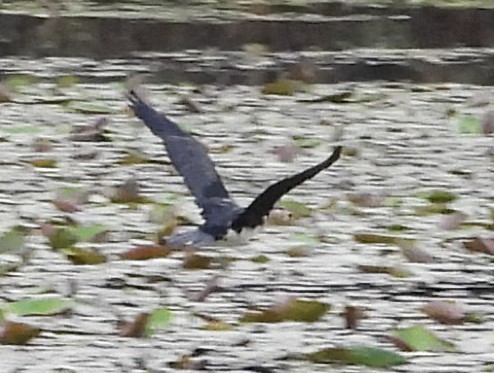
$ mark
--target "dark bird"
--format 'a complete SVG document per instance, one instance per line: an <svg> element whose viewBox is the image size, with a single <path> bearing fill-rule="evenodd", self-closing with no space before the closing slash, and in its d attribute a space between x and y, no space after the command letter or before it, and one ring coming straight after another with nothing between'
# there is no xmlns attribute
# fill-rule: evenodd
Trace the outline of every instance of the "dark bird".
<svg viewBox="0 0 494 373"><path fill-rule="evenodd" d="M342 146L337 146L331 155L324 161L299 173L281 180L273 184L256 197L250 205L245 208L238 206L229 195L209 156L206 148L164 115L151 107L138 96L132 89L129 93L130 107L138 118L142 120L152 133L162 139L171 162L183 178L186 185L195 198L195 202L202 210L202 215L205 221L198 229L184 233L174 234L167 239L167 244L173 246L200 246L210 244L225 237L230 229L239 234L245 228L253 229L261 225L266 217L280 198L291 190L330 166L340 157Z"/></svg>

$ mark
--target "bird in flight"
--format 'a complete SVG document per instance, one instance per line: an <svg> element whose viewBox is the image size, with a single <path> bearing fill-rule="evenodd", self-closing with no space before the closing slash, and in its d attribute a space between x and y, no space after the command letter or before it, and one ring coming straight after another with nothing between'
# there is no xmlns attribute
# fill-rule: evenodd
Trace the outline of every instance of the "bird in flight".
<svg viewBox="0 0 494 373"><path fill-rule="evenodd" d="M142 120L154 135L162 139L172 164L183 178L186 185L195 198L195 202L202 210L204 223L195 230L174 234L166 239L166 243L173 247L182 247L186 246L199 247L211 244L226 237L230 230L239 234L245 229L253 229L263 224L265 218L270 212L278 200L292 189L318 174L339 159L342 147L338 145L327 159L301 172L285 178L271 185L260 194L245 208L239 207L229 195L209 156L206 148L163 114L158 112L141 99L134 89L127 94L130 101L130 107L138 118Z"/></svg>

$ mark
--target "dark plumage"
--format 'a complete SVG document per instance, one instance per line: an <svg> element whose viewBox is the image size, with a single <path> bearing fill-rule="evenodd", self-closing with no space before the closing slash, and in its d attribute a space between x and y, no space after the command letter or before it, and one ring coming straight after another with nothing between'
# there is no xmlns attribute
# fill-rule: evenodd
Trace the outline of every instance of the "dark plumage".
<svg viewBox="0 0 494 373"><path fill-rule="evenodd" d="M292 176L283 179L271 185L263 192L246 208L241 208L232 200L224 186L204 146L181 129L164 115L156 111L141 99L134 91L130 91L129 96L131 108L137 117L141 119L154 134L163 140L171 162L184 179L185 184L195 198L195 202L202 210L202 215L205 221L197 230L173 235L166 240L168 244L174 246L197 246L209 244L226 236L229 229L239 233L245 228L255 228L263 223L263 218L268 215L277 201L285 194L305 181L312 178L338 160L341 152L341 146L337 146L332 154L325 161Z"/></svg>

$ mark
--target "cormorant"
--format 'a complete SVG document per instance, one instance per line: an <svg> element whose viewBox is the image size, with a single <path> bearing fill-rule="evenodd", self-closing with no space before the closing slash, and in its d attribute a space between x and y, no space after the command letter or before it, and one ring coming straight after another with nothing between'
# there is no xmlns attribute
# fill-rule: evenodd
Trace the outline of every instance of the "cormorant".
<svg viewBox="0 0 494 373"><path fill-rule="evenodd" d="M250 205L245 208L238 206L229 195L208 154L207 149L190 135L181 129L163 114L158 112L141 99L133 89L128 94L130 102L130 107L138 118L142 120L152 133L162 139L171 162L183 178L186 185L195 198L195 202L202 210L202 215L205 221L198 229L182 233L174 234L165 240L168 245L177 247L190 246L196 247L210 244L225 237L231 229L238 234L245 228L252 229L263 224L264 219L269 213L280 198L291 190L330 166L339 158L342 147L338 145L329 157L322 162L301 172L281 180L271 185L255 198Z"/></svg>

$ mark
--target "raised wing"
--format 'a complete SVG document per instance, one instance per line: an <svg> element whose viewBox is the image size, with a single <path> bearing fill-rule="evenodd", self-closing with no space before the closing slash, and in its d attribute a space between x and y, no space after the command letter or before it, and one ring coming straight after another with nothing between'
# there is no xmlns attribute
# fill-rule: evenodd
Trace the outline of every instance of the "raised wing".
<svg viewBox="0 0 494 373"><path fill-rule="evenodd" d="M129 91L130 106L136 116L141 119L152 132L163 140L170 159L175 168L182 176L186 185L194 197L197 204L203 211L202 213L206 221L218 219L214 215L223 209L230 210L236 206L229 196L204 146L181 129L164 115L158 112L142 100L134 91Z"/></svg>
<svg viewBox="0 0 494 373"><path fill-rule="evenodd" d="M239 233L244 228L255 228L263 223L263 217L269 214L275 204L280 198L291 190L305 181L312 178L320 172L328 167L339 159L342 147L338 145L331 155L324 161L295 175L283 179L270 186L257 197L253 201L233 222L231 228Z"/></svg>

